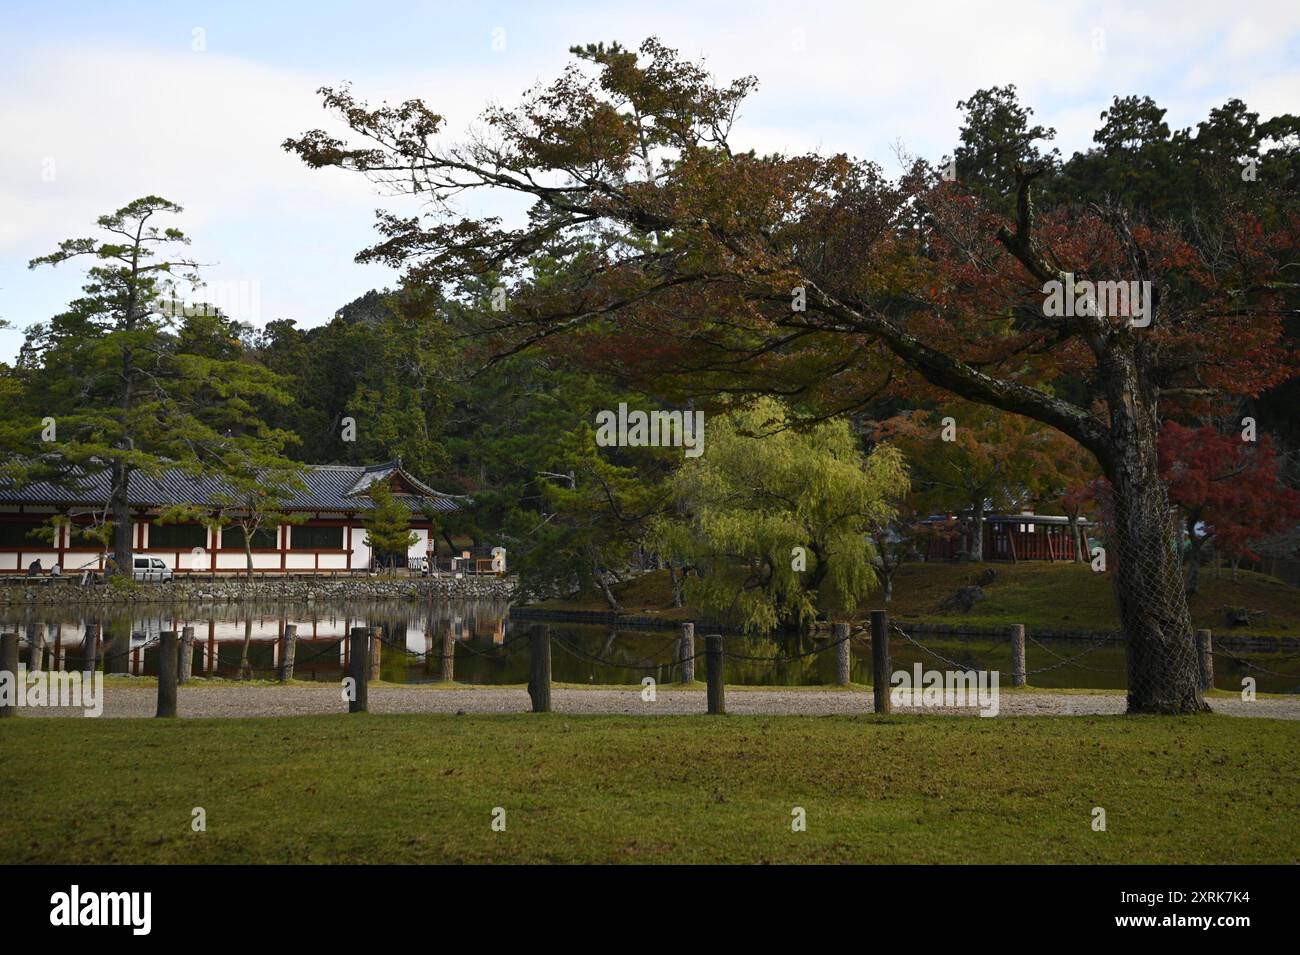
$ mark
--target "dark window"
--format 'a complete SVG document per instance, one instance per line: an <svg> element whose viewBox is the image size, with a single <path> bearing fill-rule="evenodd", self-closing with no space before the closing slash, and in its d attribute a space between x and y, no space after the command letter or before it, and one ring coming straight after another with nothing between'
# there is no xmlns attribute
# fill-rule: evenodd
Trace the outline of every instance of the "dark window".
<svg viewBox="0 0 1300 955"><path fill-rule="evenodd" d="M51 546L51 537L42 532L40 537L27 535L42 525L34 523L20 523L4 521L0 523L0 546L8 548L34 548Z"/></svg>
<svg viewBox="0 0 1300 955"><path fill-rule="evenodd" d="M150 549L161 548L191 549L195 547L207 547L207 528L198 524L162 524L154 523L149 527L147 544Z"/></svg>
<svg viewBox="0 0 1300 955"><path fill-rule="evenodd" d="M291 550L340 550L344 548L344 528L340 526L295 526L290 529Z"/></svg>
<svg viewBox="0 0 1300 955"><path fill-rule="evenodd" d="M255 550L260 549L278 549L278 528L258 528L251 538L251 548ZM234 525L223 527L221 537L221 549L226 550L244 550L244 528Z"/></svg>

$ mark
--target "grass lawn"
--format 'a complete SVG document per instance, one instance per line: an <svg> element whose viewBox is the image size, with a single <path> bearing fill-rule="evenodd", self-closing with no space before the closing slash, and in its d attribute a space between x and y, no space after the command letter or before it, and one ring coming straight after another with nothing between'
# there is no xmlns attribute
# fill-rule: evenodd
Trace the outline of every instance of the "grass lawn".
<svg viewBox="0 0 1300 955"><path fill-rule="evenodd" d="M16 718L0 724L0 862L164 862L943 862L1300 863L1300 730L1295 723L1230 717L1168 718L741 717L391 716L344 716L164 721ZM206 809L207 832L191 832L191 808ZM807 812L807 832L790 831L794 806ZM506 808L506 832L491 831L491 813ZM1092 831L1092 809L1106 809L1106 832Z"/></svg>
<svg viewBox="0 0 1300 955"><path fill-rule="evenodd" d="M1095 573L1086 565L1046 562L969 564L943 563L906 563L897 574L893 599L887 607L896 621L998 625L1016 623L1055 629L1119 629L1118 612L1110 573ZM1221 610L1225 607L1241 607L1263 614L1238 630L1252 634L1300 636L1300 589L1270 576L1241 570L1235 580L1228 569L1217 576L1212 568L1202 568L1199 593L1189 601L1194 625L1222 633L1232 632ZM671 590L667 571L646 574L614 589L628 613L656 616L673 621L703 619L694 608L671 609ZM986 598L967 613L941 610L939 605L988 566L999 572L997 581L983 588ZM549 608L608 611L608 605L597 595L585 600L550 601L541 605ZM864 611L881 606L879 594L873 594L864 602Z"/></svg>

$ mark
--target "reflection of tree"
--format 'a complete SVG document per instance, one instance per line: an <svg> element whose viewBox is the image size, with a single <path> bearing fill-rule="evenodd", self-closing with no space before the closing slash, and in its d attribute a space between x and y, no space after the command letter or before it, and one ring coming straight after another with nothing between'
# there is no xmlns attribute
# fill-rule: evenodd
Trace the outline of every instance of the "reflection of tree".
<svg viewBox="0 0 1300 955"><path fill-rule="evenodd" d="M251 645L252 623L252 614L251 610L245 615L244 628L244 638L239 665L239 679L244 680L252 680L252 671L249 659L249 653Z"/></svg>

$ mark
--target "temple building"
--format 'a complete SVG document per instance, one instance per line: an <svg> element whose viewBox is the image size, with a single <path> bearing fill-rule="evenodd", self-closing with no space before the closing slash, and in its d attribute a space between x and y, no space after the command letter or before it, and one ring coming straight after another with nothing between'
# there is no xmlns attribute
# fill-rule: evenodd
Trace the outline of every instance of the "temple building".
<svg viewBox="0 0 1300 955"><path fill-rule="evenodd" d="M374 505L368 491L378 482L386 481L396 498L411 510L411 527L418 538L405 555L391 555L396 566L419 566L432 554L436 527L430 516L460 509L457 497L436 491L409 474L399 459L375 466L305 465L299 475L302 485L279 509L303 518L299 523L257 528L251 546L255 572L312 573L371 569L377 556L366 543L365 517ZM96 543L76 531L104 514L109 494L109 472L100 471L71 484L35 482L19 487L0 479L0 574L27 573L36 560L46 574L56 565L67 575L103 570L106 555ZM193 476L176 467L155 477L136 472L131 477L129 497L133 513L134 553L159 559L178 576L187 573L240 573L247 567L242 528L233 524L211 529L199 523L158 523L161 510L181 503L205 507L235 496L218 478ZM52 531L48 521L55 515L65 515L72 524Z"/></svg>

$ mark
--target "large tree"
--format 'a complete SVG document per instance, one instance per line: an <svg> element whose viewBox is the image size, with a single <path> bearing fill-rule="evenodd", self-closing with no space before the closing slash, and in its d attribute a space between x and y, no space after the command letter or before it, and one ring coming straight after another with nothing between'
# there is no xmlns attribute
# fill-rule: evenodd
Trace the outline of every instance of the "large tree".
<svg viewBox="0 0 1300 955"><path fill-rule="evenodd" d="M651 39L637 51L601 45L582 48L558 80L525 96L519 107L488 109L481 136L460 146L443 143L443 118L419 100L370 109L345 89L323 89L324 101L363 141L353 144L316 129L284 144L311 166L346 168L430 201L431 215L380 214L381 243L360 256L406 267L406 282L463 288L493 273L509 292L493 326L506 353L569 335L586 352L635 368L655 367L701 389L785 392L833 410L862 406L893 376L918 376L937 388L1051 425L1089 449L1114 487L1117 597L1128 641L1129 711L1186 713L1204 710L1168 495L1159 475L1156 443L1166 402L1180 396L1258 392L1292 373L1281 340L1282 270L1294 264L1300 221L1293 201L1263 206L1246 197L1218 204L1215 218L1191 228L1159 222L1104 201L1036 210L1034 184L1048 169L1020 144L1005 209L918 162L897 182L847 155L758 155L733 145L733 124L753 78L718 87L704 68ZM1043 305L1048 284L1076 279L1150 282L1149 324L1087 306L1057 314ZM524 222L452 213L450 203L477 192L513 194L532 203ZM531 281L541 252L568 265L558 280ZM1084 384L1076 398L1051 386L1067 375Z"/></svg>
<svg viewBox="0 0 1300 955"><path fill-rule="evenodd" d="M275 457L285 436L265 435L258 414L266 405L286 400L277 377L245 356L235 326L210 305L185 303L181 294L200 285L194 260L180 254L189 241L178 228L159 224L160 218L181 213L179 205L150 195L98 219L98 236L65 240L54 253L31 260L31 268L90 260L84 292L63 314L29 328L18 366L24 392L22 404L0 428L15 454L4 470L19 482L42 478L76 486L91 474L108 473L109 497L102 510L90 516L89 534L97 540L111 539L113 558L119 573L131 572L133 521L129 493L133 473L158 474L165 468L179 465L193 472L220 472L233 446Z"/></svg>

